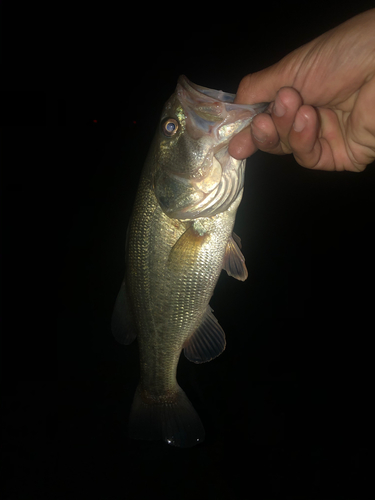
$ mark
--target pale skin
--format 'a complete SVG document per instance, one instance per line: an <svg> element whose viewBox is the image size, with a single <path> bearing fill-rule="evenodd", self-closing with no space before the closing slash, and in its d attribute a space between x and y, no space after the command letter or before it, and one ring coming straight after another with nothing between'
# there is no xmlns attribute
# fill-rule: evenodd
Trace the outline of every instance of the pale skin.
<svg viewBox="0 0 375 500"><path fill-rule="evenodd" d="M250 126L233 138L229 146L229 154L238 159L243 159L253 154L257 149L279 155L292 153L296 161L303 167L319 170L362 172L375 158L375 9L371 9L350 19L289 54L276 64L259 72L245 76L240 82L235 101L242 104L270 102L268 112L257 115Z"/></svg>

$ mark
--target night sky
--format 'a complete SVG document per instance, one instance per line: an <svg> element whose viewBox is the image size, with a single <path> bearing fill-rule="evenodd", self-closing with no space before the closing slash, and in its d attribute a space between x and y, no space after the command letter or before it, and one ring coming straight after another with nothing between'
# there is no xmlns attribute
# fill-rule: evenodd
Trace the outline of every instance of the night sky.
<svg viewBox="0 0 375 500"><path fill-rule="evenodd" d="M366 491L371 485L373 365L372 353L374 260L375 168L372 164L362 173L310 171L299 166L291 156L281 157L258 152L247 161L244 195L234 227L241 240L249 276L244 284L222 273L210 304L227 336L227 350L210 364L194 365L181 356L177 379L198 412L206 429L206 442L186 451L158 442L130 441L126 434L127 419L139 374L137 341L126 347L116 343L109 332L112 309L124 272L124 249L126 230L141 170L165 101L173 92L180 73L196 84L235 93L242 77L272 64L294 49L370 6L371 2L358 2L338 12L328 2L317 2L314 8L283 3L272 9L261 6L246 20L238 13L197 18L194 23L177 17L151 33L138 18L116 19L116 12L96 13L96 25L85 19L84 42L76 43L77 27L69 37L75 50L61 51L61 84L56 92L48 87L10 92L16 110L3 118L2 141L12 152L3 162L3 280L5 421L4 434L5 499L53 498L58 499L87 498L110 499L135 498L296 499L373 498Z"/></svg>

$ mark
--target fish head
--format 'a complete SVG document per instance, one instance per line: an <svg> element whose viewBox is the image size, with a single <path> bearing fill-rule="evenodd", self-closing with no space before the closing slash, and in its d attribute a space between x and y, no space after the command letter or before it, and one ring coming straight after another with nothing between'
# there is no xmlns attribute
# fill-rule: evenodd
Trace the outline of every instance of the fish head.
<svg viewBox="0 0 375 500"><path fill-rule="evenodd" d="M255 115L266 110L269 103L249 105L233 104L235 95L195 85L184 76L180 76L174 93L164 106L156 139L156 147L153 165L153 186L156 197L162 209L169 217L184 220L190 220L199 217L208 217L227 210L242 192L246 160L237 160L228 154L228 145L233 136L248 126Z"/></svg>

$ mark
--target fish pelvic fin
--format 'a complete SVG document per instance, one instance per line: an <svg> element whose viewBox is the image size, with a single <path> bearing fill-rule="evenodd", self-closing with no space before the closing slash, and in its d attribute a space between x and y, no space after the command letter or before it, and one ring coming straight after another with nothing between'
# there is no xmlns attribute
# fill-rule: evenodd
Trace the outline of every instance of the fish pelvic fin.
<svg viewBox="0 0 375 500"><path fill-rule="evenodd" d="M157 398L147 395L140 385L136 389L134 397L129 420L129 437L134 439L153 440L162 440L172 446L185 448L194 446L204 441L205 433L203 425L197 413L183 390L177 385L176 391L172 394Z"/></svg>
<svg viewBox="0 0 375 500"><path fill-rule="evenodd" d="M184 353L187 359L195 363L201 363L210 361L220 355L225 350L226 344L225 333L213 313L213 311L209 305L203 317L201 325L195 331L187 340L184 345Z"/></svg>
<svg viewBox="0 0 375 500"><path fill-rule="evenodd" d="M245 281L248 276L248 272L245 263L245 259L240 249L241 247L241 241L239 237L233 232L233 237L229 238L226 248L224 260L223 269L225 269L228 275L233 277L241 281Z"/></svg>
<svg viewBox="0 0 375 500"><path fill-rule="evenodd" d="M132 314L127 294L125 279L123 281L116 299L112 316L111 325L112 334L119 343L126 345L130 344L136 337L136 329Z"/></svg>

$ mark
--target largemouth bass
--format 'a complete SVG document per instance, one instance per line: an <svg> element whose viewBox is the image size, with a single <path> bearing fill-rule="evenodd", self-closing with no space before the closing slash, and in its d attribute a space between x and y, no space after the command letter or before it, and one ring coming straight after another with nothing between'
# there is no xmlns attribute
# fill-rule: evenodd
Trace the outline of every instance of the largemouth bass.
<svg viewBox="0 0 375 500"><path fill-rule="evenodd" d="M203 441L205 433L201 420L176 379L176 371L181 351L193 363L207 362L219 356L226 347L225 334L214 315L209 302L222 269L239 280L247 279L245 260L240 250L240 239L232 232L236 214L243 192L245 162L234 159L228 152L228 144L231 138L249 124L256 114L265 111L267 104L245 105L233 104L234 95L192 84L185 76L180 76L175 92L165 104L157 131L144 166L127 234L125 277L116 300L112 321L112 330L116 339L126 345L138 336L141 376L133 401L129 422L130 437L141 439L161 439L174 446L189 447Z"/></svg>

